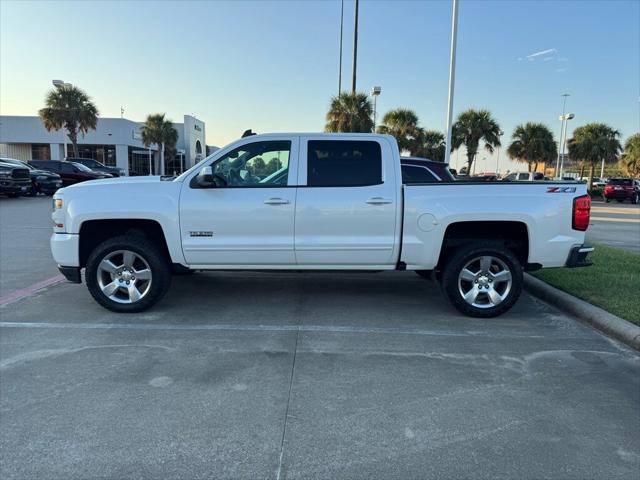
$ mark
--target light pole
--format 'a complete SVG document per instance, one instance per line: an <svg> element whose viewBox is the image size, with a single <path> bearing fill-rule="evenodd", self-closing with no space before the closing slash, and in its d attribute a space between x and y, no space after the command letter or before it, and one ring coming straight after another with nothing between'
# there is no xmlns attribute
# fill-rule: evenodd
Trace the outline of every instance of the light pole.
<svg viewBox="0 0 640 480"><path fill-rule="evenodd" d="M66 84L63 80L55 79L53 81L52 79L52 84L55 88L59 90L63 88L71 88L73 84L67 83ZM67 139L64 130L64 124L61 129L63 138L64 149L63 153L64 157L63 159L67 157L68 153L67 152Z"/></svg>
<svg viewBox="0 0 640 480"><path fill-rule="evenodd" d="M373 96L374 100L373 117L373 130L375 133L376 123L376 118L377 110L376 112L377 104L377 98L381 93L381 87L379 86L375 86L371 88L370 95Z"/></svg>
<svg viewBox="0 0 640 480"><path fill-rule="evenodd" d="M448 98L446 139L445 152L445 164L449 164L451 148L452 124L452 116L453 98L455 78L456 47L457 43L457 28L458 6L458 0L453 0L452 22L451 33L450 59L449 70L449 77Z"/></svg>
<svg viewBox="0 0 640 480"><path fill-rule="evenodd" d="M496 177L498 176L499 172L499 161L500 149L500 145L498 145L496 164ZM501 130L499 130L498 134L500 138L503 136L504 132ZM501 140L500 143L501 145Z"/></svg>
<svg viewBox="0 0 640 480"><path fill-rule="evenodd" d="M355 0L355 8L354 31L353 58L352 75L352 86L351 93L355 95L356 89L356 81L357 59L357 54L358 32L358 20L359 4L359 0Z"/></svg>
<svg viewBox="0 0 640 480"><path fill-rule="evenodd" d="M343 52L343 31L344 9L344 0L341 0L341 9L340 26L340 30L339 65L339 76L338 97L341 93L342 71L342 66L343 60L342 62Z"/></svg>
<svg viewBox="0 0 640 480"><path fill-rule="evenodd" d="M567 129L568 121L574 118L574 114L568 113L570 114L565 114L560 116L559 118L562 122L563 126L561 138L562 138L561 156L560 167L560 172L559 179L561 179L563 175L564 162L566 141L566 133Z"/></svg>
<svg viewBox="0 0 640 480"><path fill-rule="evenodd" d="M563 129L563 124L561 120L561 128L560 133L559 146L557 159L555 171L555 177L557 178L559 177L560 163L560 153L562 141ZM567 97L571 95L567 93L565 93L560 96L563 97L563 106L561 119L562 121L562 118L565 114L566 103Z"/></svg>

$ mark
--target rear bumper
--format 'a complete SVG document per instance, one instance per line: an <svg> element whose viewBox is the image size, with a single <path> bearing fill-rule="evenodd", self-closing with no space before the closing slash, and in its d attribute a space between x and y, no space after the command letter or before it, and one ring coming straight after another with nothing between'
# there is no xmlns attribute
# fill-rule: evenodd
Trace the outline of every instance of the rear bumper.
<svg viewBox="0 0 640 480"><path fill-rule="evenodd" d="M81 271L80 267L58 266L59 270L65 278L69 281L73 283L81 283Z"/></svg>
<svg viewBox="0 0 640 480"><path fill-rule="evenodd" d="M630 191L609 191L611 192L606 192L604 193L604 197L610 199L632 199L635 194L635 192Z"/></svg>
<svg viewBox="0 0 640 480"><path fill-rule="evenodd" d="M588 257L587 259L588 254L594 251L594 247L585 244L581 245L572 247L567 260L565 266L571 268L580 267L584 267L592 265L593 263Z"/></svg>

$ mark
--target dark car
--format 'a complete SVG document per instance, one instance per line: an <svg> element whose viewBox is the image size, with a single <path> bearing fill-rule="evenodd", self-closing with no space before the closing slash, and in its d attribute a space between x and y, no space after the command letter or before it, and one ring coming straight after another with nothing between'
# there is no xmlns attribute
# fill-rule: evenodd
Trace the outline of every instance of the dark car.
<svg viewBox="0 0 640 480"><path fill-rule="evenodd" d="M67 186L85 181L98 179L111 178L111 175L95 172L82 164L78 164L73 162L56 160L33 160L29 163L37 168L53 172L61 176L63 186Z"/></svg>
<svg viewBox="0 0 640 480"><path fill-rule="evenodd" d="M112 176L117 177L126 175L126 173L123 169L116 167L107 166L98 161L93 159L83 158L67 158L64 160L75 163L79 163L85 166L94 171L105 174L108 174Z"/></svg>
<svg viewBox="0 0 640 480"><path fill-rule="evenodd" d="M20 160L5 158L0 158L0 163L22 168L28 168L31 182L30 188L27 193L28 194L33 196L42 193L48 195L53 195L57 189L61 188L62 184L61 177L57 174L44 170L38 169L27 163Z"/></svg>
<svg viewBox="0 0 640 480"><path fill-rule="evenodd" d="M28 168L18 167L0 162L0 195L6 195L12 198L17 197L27 192L31 186L31 182Z"/></svg>
<svg viewBox="0 0 640 480"><path fill-rule="evenodd" d="M401 157L401 165L403 184L415 184L441 182L454 182L455 178L450 171L447 164L419 157Z"/></svg>
<svg viewBox="0 0 640 480"><path fill-rule="evenodd" d="M604 189L604 196L607 203L614 199L621 203L626 200L630 200L632 204L637 204L639 199L640 191L640 186L638 181L630 178L610 178Z"/></svg>

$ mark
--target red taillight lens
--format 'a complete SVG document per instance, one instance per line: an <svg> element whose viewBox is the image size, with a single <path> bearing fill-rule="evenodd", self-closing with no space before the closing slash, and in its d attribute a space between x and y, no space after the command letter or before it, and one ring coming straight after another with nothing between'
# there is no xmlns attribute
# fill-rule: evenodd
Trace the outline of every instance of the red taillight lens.
<svg viewBox="0 0 640 480"><path fill-rule="evenodd" d="M578 197L574 198L573 203L573 214L572 227L574 230L585 231L587 230L589 224L590 216L591 200L589 195L585 195Z"/></svg>
<svg viewBox="0 0 640 480"><path fill-rule="evenodd" d="M605 187L605 191L610 191L614 189L615 188L611 185L606 185Z"/></svg>

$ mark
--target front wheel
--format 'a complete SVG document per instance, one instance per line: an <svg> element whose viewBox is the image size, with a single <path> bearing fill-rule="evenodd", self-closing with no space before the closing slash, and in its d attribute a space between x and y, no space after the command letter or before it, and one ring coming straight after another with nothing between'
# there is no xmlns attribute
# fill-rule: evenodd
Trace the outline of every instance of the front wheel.
<svg viewBox="0 0 640 480"><path fill-rule="evenodd" d="M508 311L515 303L521 294L523 282L523 272L521 264L512 252L499 243L486 242L474 245L463 246L450 258L443 269L442 282L443 291L454 307L464 314L474 317L485 318L495 317Z"/></svg>
<svg viewBox="0 0 640 480"><path fill-rule="evenodd" d="M170 264L160 250L144 237L137 235L126 235L107 240L96 247L87 260L86 271L86 282L90 293L99 304L108 309L119 313L130 313L143 311L151 307L163 297L169 288L171 277Z"/></svg>

